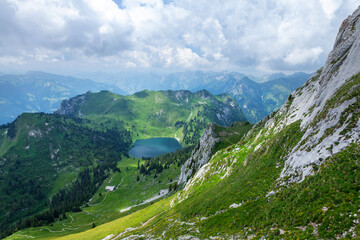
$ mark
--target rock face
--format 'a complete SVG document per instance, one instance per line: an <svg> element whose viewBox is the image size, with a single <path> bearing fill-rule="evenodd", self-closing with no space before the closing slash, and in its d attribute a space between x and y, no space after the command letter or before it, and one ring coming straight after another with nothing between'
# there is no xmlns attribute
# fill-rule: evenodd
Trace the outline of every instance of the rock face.
<svg viewBox="0 0 360 240"><path fill-rule="evenodd" d="M273 131L278 132L285 127L298 121L301 121L301 129L304 133L302 139L286 158L285 166L280 177L290 177L290 181L302 181L306 176L314 173L313 166L319 165L328 157L339 152L354 142L359 141L360 129L358 101L359 103L359 97L360 49L360 7L352 15L345 19L339 30L333 49L329 55L325 66L321 69L311 78L307 81L305 85L294 92L285 104L274 116L266 121L264 128L267 132Z"/></svg>
<svg viewBox="0 0 360 240"><path fill-rule="evenodd" d="M211 155L216 143L219 142L219 138L216 137L215 130L215 124L212 123L206 127L198 145L194 149L191 156L184 164L181 169L181 173L178 182L179 185L186 183L201 167L209 161Z"/></svg>
<svg viewBox="0 0 360 240"><path fill-rule="evenodd" d="M80 95L70 99L62 101L60 109L55 112L55 114L66 115L75 115L76 111L80 105L84 104L86 100L86 94L82 95ZM81 117L81 114L79 110L78 115L78 117Z"/></svg>

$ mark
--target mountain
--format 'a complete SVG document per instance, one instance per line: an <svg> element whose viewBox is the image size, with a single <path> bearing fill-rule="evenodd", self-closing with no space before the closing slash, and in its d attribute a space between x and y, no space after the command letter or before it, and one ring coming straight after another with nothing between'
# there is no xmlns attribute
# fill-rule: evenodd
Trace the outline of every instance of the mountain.
<svg viewBox="0 0 360 240"><path fill-rule="evenodd" d="M246 77L233 82L230 86L227 92L230 95L238 102L248 120L254 123L259 121L274 111L278 109L283 105L290 94L294 90L305 83L309 76L305 74L298 73L291 76L272 80L262 83L257 83Z"/></svg>
<svg viewBox="0 0 360 240"><path fill-rule="evenodd" d="M255 123L261 120L275 110L279 109L284 103L291 92L305 83L305 81L312 75L304 73L297 73L288 76L284 74L274 74L265 79L269 81L259 83L254 81L254 79L244 74L233 72L228 73L220 72L214 72L190 71L188 72L184 72L169 74L162 80L159 86L160 89L170 89L174 90L179 89L186 89L192 91L197 91L202 89L206 89L213 94L217 94L226 93L233 97L239 104L246 117L250 122Z"/></svg>
<svg viewBox="0 0 360 240"><path fill-rule="evenodd" d="M75 117L79 117L90 120L99 128L103 126L111 127L115 126L122 128L129 129L132 133L134 139L145 138L157 136L168 137L176 137L182 144L196 144L207 124L214 122L223 126L228 126L235 121L242 121L246 120L238 104L233 98L226 94L222 94L215 96L205 90L202 90L194 93L185 90L173 91L149 91L145 90L128 96L118 95L108 91L102 91L98 93L93 93L89 92L62 102L61 107L55 114L58 114Z"/></svg>
<svg viewBox="0 0 360 240"><path fill-rule="evenodd" d="M234 72L215 72L193 71L187 71L168 74L144 73L130 73L108 74L95 73L90 75L80 75L80 76L92 78L101 81L108 81L129 92L133 92L140 91L144 89L153 90L188 90L194 92L204 89L215 95L226 93L233 97L239 103L242 110L248 120L253 123L256 123L275 110L279 109L284 103L291 92L304 84L307 79L312 75L299 72L291 75L287 75L280 73L265 76L259 79L245 74Z"/></svg>
<svg viewBox="0 0 360 240"><path fill-rule="evenodd" d="M97 92L101 90L108 90L123 95L132 92L140 91L145 89L154 90L187 90L195 92L205 89L215 95L227 93L235 99L239 103L241 108L247 119L253 123L257 122L275 110L280 108L292 91L303 84L310 75L305 73L296 73L292 75L276 74L262 78L265 82L260 83L254 82L255 78L241 73L231 72L213 72L189 71L169 74L141 73L132 72L119 74L107 74L95 73L81 76L85 76L96 81L65 76L51 74L40 72L31 72L22 75L0 74L0 110L2 113L0 116L0 123L12 122L17 116L24 112L44 112L49 113L54 111L59 108L61 101L86 92L88 91Z"/></svg>
<svg viewBox="0 0 360 240"><path fill-rule="evenodd" d="M85 232L64 236L58 239L117 239L121 238L134 239L192 239L196 238L239 239L348 239L360 237L360 218L359 214L360 194L360 167L359 163L360 155L360 38L360 7L342 23L333 48L329 55L325 66L312 76L306 83L291 94L283 107L258 123L237 143L222 149L211 155L208 161L187 182L183 190L151 205L109 223L98 226ZM209 144L204 137L205 142L199 144Z"/></svg>
<svg viewBox="0 0 360 240"><path fill-rule="evenodd" d="M105 89L116 92L120 94L125 94L125 92L113 85L105 84L83 79L79 79L68 76L55 75L41 72L30 72L23 75L0 74L0 109L1 113L0 118L0 124L13 121L17 116L24 112L45 112L49 113L54 111L59 108L61 101L85 92L88 91L99 91Z"/></svg>

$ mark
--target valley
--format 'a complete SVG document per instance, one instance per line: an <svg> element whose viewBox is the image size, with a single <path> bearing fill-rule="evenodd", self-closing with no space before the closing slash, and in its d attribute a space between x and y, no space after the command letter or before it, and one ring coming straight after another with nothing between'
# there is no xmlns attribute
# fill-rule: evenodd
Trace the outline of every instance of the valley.
<svg viewBox="0 0 360 240"><path fill-rule="evenodd" d="M154 76L133 72L134 82L118 82L119 88L98 91L99 85L92 81L34 72L23 75L0 74L0 105L8 101L13 110L23 112L11 122L0 126L0 238L8 240L21 239L91 240L144 239L359 239L360 233L360 6L340 24L332 50L328 54L325 65L310 76L304 73L275 74L260 78L234 72L187 71L160 75L156 82L146 81ZM210 34L205 37L184 34L179 35L189 51L165 49L162 53L167 66L173 64L175 55L188 63L196 60L200 66L212 60L221 68L224 48L210 56L209 50L191 45L198 38L214 39ZM324 49L317 47L309 50L297 48L283 57L271 58L264 52L261 59L246 58L247 62L259 69L277 65L289 70L315 62ZM130 35L132 31L141 36L136 30L138 22L134 22L134 28L122 30L106 24L94 29L102 35L94 40L99 50L114 45L102 39L111 39L115 31L123 31ZM117 23L127 23L119 17L129 6L127 2L117 3L112 1L96 5L117 10ZM234 44L225 38L221 22L208 21L209 26L218 25L219 46ZM129 54L150 62L158 57L129 51L130 47L116 57L125 57ZM155 5L159 8L177 9L179 2L160 2ZM114 60L111 55L112 47L103 52L102 60L110 66ZM57 103L59 107L54 113L32 112L36 110L53 108ZM154 7L146 4L131 3L139 10ZM137 62L129 62L125 66L140 69ZM326 14L329 19L335 16L334 12ZM96 59L97 53L90 53L91 59ZM273 51L282 54L278 45ZM226 64L235 61L227 56ZM155 90L142 90L148 85ZM255 54L247 44L247 52ZM43 85L46 78L54 78ZM277 32L286 33L281 27ZM273 11L279 11L275 3ZM156 35L160 40L166 36ZM224 3L224 8L233 9ZM182 17L188 18L185 10ZM77 18L68 12L68 17ZM245 61L237 56L236 61ZM47 102L51 95L54 101ZM123 87L129 94L121 92ZM15 96L19 89L24 91ZM30 91L37 92L36 98ZM94 77L104 75L94 73ZM275 41L271 44L281 45Z"/></svg>
<svg viewBox="0 0 360 240"><path fill-rule="evenodd" d="M108 222L149 205L146 201L162 192L175 190L182 163L188 158L192 148L192 144L197 142L207 123L214 121L224 125L244 118L240 109L234 100L226 95L215 97L204 90L194 94L189 92L154 92L144 91L131 96L122 96L106 91L97 93L88 93L63 102L61 109L54 114L30 113L23 114L12 123L2 126L0 146L2 161L2 175L0 189L7 198L2 198L5 216L11 214L13 218L3 218L2 227L3 231L13 231L9 227L15 224L16 228L40 227L40 232L56 233L66 235L71 231L79 232L88 229L93 224L98 225ZM133 143L147 137L172 136L176 135L183 136L181 141L184 149L145 161L130 157L129 152ZM182 147L177 140L170 138L161 138L175 141L165 149L161 148L162 154ZM105 186L115 186L115 192L105 192ZM26 182L18 191L13 191L10 195L10 187L17 187ZM37 164L41 165L37 170L30 173ZM219 108L224 108L223 113L214 110ZM22 200L26 196L30 200L26 202ZM21 215L23 221L16 221ZM24 206L27 211L20 211ZM131 207L128 211L120 211ZM38 184L33 187L33 181ZM51 198L50 205L47 199Z"/></svg>

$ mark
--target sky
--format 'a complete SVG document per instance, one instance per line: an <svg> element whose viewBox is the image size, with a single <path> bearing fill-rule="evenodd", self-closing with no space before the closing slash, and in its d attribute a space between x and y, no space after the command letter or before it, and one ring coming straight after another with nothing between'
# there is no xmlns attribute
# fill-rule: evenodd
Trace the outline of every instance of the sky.
<svg viewBox="0 0 360 240"><path fill-rule="evenodd" d="M248 73L296 72L300 71L313 72L324 64L328 54L331 50L340 25L344 19L359 6L359 0L166 0L6 0L0 0L0 72L10 72L36 70L60 73L86 72L101 71L105 72L128 71L178 71L193 70L216 71L236 71Z"/></svg>

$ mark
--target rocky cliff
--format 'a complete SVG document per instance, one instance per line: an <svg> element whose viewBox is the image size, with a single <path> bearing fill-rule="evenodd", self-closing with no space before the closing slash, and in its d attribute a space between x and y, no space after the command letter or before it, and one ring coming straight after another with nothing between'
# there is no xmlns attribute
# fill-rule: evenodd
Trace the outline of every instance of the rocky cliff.
<svg viewBox="0 0 360 240"><path fill-rule="evenodd" d="M187 182L203 165L207 163L211 156L213 150L216 144L219 140L215 133L215 124L213 123L206 127L202 136L199 143L195 148L192 153L190 158L185 162L181 169L181 173L178 182L179 186Z"/></svg>
<svg viewBox="0 0 360 240"><path fill-rule="evenodd" d="M301 121L301 129L304 133L303 137L286 158L285 165L281 177L292 176L293 180L303 180L305 176L314 173L313 166L319 165L327 158L339 152L344 149L352 143L359 140L360 123L359 120L359 92L360 54L360 7L352 15L345 19L340 28L333 49L329 55L325 66L316 73L304 86L293 93L285 105L273 118L266 122L265 127L277 131L297 121ZM277 118L282 120L277 122Z"/></svg>

